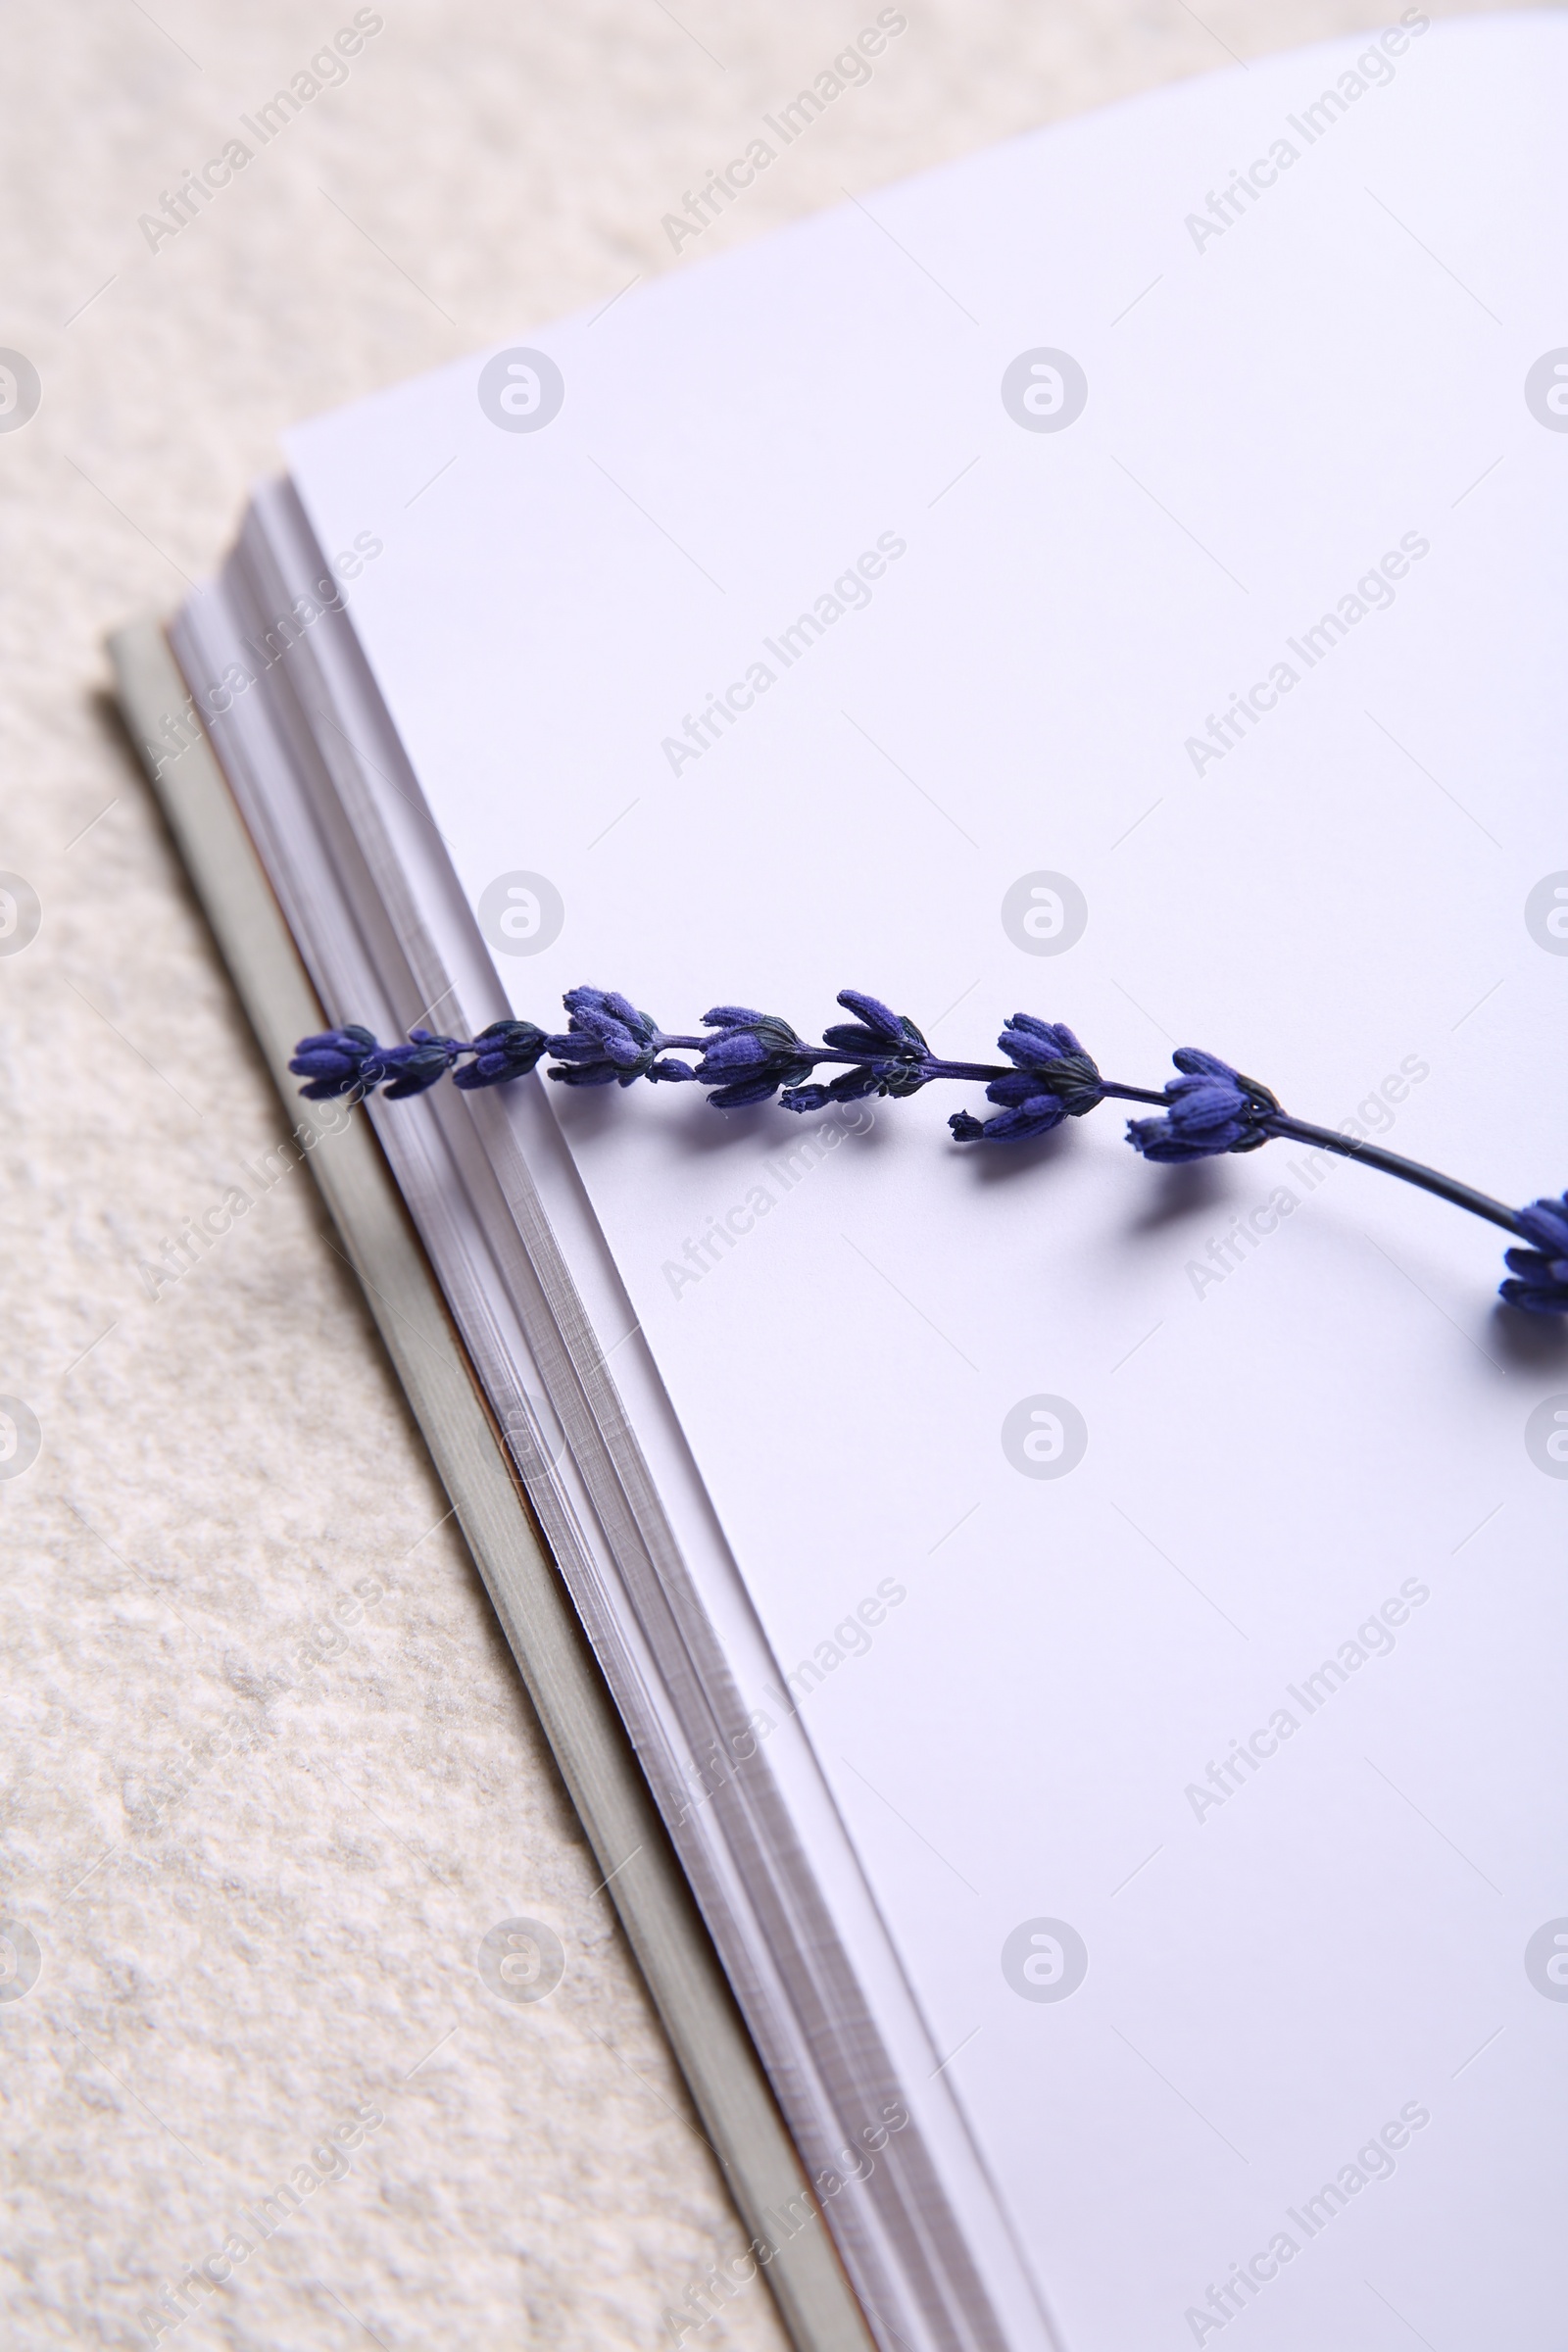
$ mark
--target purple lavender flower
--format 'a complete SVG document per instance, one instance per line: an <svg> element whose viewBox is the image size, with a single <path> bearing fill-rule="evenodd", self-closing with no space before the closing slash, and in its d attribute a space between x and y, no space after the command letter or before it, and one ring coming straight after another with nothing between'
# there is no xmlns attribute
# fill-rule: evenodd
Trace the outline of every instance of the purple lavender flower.
<svg viewBox="0 0 1568 2352"><path fill-rule="evenodd" d="M336 1099L357 1089L367 1096L372 1093L387 1073L383 1052L370 1030L352 1024L301 1039L288 1065L291 1072L310 1081L299 1091L306 1100L322 1101Z"/></svg>
<svg viewBox="0 0 1568 2352"><path fill-rule="evenodd" d="M489 1025L473 1040L474 1060L454 1072L454 1084L463 1091L473 1091L507 1083L532 1072L551 1041L545 1032L531 1022L506 1018Z"/></svg>
<svg viewBox="0 0 1568 2352"><path fill-rule="evenodd" d="M418 1027L411 1031L409 1044L382 1048L369 1031L356 1024L300 1041L289 1070L312 1081L300 1091L309 1100L329 1100L355 1091L368 1098L383 1085L388 1100L418 1095L437 1082L466 1047Z"/></svg>
<svg viewBox="0 0 1568 2352"><path fill-rule="evenodd" d="M828 1084L804 1084L787 1089L779 1098L783 1106L801 1112L813 1111L874 1094L902 1098L917 1092L936 1071L927 1042L911 1021L897 1014L879 1001L858 991L848 990L838 993L837 1004L859 1015L858 1022L834 1025L823 1032L824 1044L834 1058L853 1056L852 1065Z"/></svg>
<svg viewBox="0 0 1568 2352"><path fill-rule="evenodd" d="M381 1054L387 1070L386 1099L393 1100L416 1096L435 1084L453 1065L459 1054L468 1050L461 1041L443 1037L418 1026L410 1031L410 1044L384 1050Z"/></svg>
<svg viewBox="0 0 1568 2352"><path fill-rule="evenodd" d="M1513 1278L1499 1285L1499 1294L1507 1302L1529 1311L1541 1313L1568 1313L1568 1193L1558 1200L1540 1200L1518 1211L1518 1223L1537 1248L1533 1250L1511 1249L1505 1252L1505 1261Z"/></svg>
<svg viewBox="0 0 1568 2352"><path fill-rule="evenodd" d="M694 1075L713 1090L708 1098L712 1106L727 1110L765 1102L780 1088L797 1088L808 1079L818 1056L783 1019L738 1006L718 1006L702 1015L703 1026L720 1032L708 1043Z"/></svg>
<svg viewBox="0 0 1568 2352"><path fill-rule="evenodd" d="M1017 1065L1015 1071L997 1078L986 1087L987 1100L1004 1107L1001 1115L982 1122L966 1112L952 1114L948 1124L956 1141L1022 1141L1052 1131L1064 1117L1084 1115L1103 1099L1100 1072L1070 1028L1021 1013L1012 1016L998 1041L999 1049Z"/></svg>
<svg viewBox="0 0 1568 2352"><path fill-rule="evenodd" d="M549 1078L572 1086L631 1085L640 1078L679 1082L692 1079L696 1073L685 1063L659 1058L665 1045L680 1042L662 1033L650 1015L640 1011L618 993L583 986L567 992L563 1001L569 1014L568 1033L550 1037L547 1048L562 1065L550 1068Z"/></svg>
<svg viewBox="0 0 1568 2352"><path fill-rule="evenodd" d="M1166 1082L1164 1093L1169 1107L1165 1117L1129 1121L1126 1139L1145 1156L1153 1161L1184 1162L1221 1153L1255 1150L1269 1139L1268 1117L1281 1107L1271 1092L1213 1055L1193 1048L1177 1049L1172 1058L1183 1075Z"/></svg>

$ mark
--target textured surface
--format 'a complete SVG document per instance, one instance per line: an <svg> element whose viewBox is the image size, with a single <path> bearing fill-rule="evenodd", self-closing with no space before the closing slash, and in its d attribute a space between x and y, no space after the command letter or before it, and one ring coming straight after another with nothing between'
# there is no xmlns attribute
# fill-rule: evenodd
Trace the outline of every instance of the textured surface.
<svg viewBox="0 0 1568 2352"><path fill-rule="evenodd" d="M230 2347L652 2346L740 2234L474 1576L305 1174L264 1159L287 1132L149 801L103 704L102 632L212 567L286 422L928 162L1157 81L1381 17L1332 0L1189 11L1177 0L922 5L877 67L675 264L661 219L877 12L809 0L769 15L720 0L629 0L392 7L340 86L324 90L181 232L150 252L136 221L353 17L276 0L267 11L116 0L28 9L6 7L0 339L37 367L44 402L24 430L0 435L5 560L1 867L26 876L43 907L38 938L0 961L6 1296L0 1387L38 1416L43 1448L24 1476L0 1481L6 1799L0 1902L42 1949L32 1986L26 1935L0 1946L5 2183L14 2211L0 2285L7 2340L30 2348L148 2342L153 2296L234 2235L251 2251L222 2289L191 2294L181 2341ZM516 2006L490 1993L473 1965L479 1938L514 1914L553 1926L567 1965L550 1999ZM766 2294L753 2285L688 2342L778 2346ZM318 2187L312 2150L364 2110L383 2119ZM292 2179L302 2203L263 2246L243 2208ZM229 1230L184 1261L169 1245L235 1189Z"/></svg>

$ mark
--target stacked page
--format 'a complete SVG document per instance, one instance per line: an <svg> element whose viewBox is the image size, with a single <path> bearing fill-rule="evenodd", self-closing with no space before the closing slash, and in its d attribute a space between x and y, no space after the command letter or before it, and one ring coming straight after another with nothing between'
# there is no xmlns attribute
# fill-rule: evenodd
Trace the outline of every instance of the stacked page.
<svg viewBox="0 0 1568 2352"><path fill-rule="evenodd" d="M220 580L180 615L175 650L332 1019L466 1036L509 1012L559 1028L563 991L592 981L688 1032L711 1004L754 1004L815 1036L846 986L888 1000L951 1057L986 1061L1007 1014L1069 1022L1107 1073L1155 1088L1188 1043L1254 1072L1298 1115L1380 1140L1521 1203L1568 1181L1562 1079L1568 331L1561 296L1568 27L1543 14L1433 26L1413 8L1385 32L1221 74L929 173L298 430ZM572 1091L537 1078L368 1108L662 1808L873 2328L883 2344L1106 2352L1208 2342L1235 2327L1271 2352L1559 2341L1568 1872L1561 1794L1568 1360L1554 1331L1495 1306L1499 1237L1427 1197L1293 1146L1164 1171L1128 1151L1112 1104L1036 1144L956 1146L945 1121L983 1090L719 1113L692 1086Z"/></svg>

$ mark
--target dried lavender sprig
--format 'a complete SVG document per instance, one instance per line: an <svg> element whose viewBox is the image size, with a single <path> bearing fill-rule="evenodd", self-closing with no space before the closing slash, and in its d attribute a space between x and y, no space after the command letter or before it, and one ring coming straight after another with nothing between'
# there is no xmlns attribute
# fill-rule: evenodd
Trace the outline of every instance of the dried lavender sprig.
<svg viewBox="0 0 1568 2352"><path fill-rule="evenodd" d="M1173 1056L1179 1074L1157 1091L1104 1079L1070 1028L1019 1013L1010 1018L998 1041L1007 1065L960 1062L937 1056L913 1022L861 992L842 991L837 1001L858 1019L826 1029L820 1047L804 1040L782 1018L739 1006L717 1006L703 1016L704 1035L669 1034L618 993L584 987L567 992L568 1028L551 1036L527 1021L499 1020L469 1043L415 1028L406 1046L381 1047L368 1030L352 1025L302 1041L289 1067L307 1080L306 1097L366 1096L384 1086L389 1100L422 1093L449 1070L465 1092L510 1082L553 1055L549 1078L573 1086L699 1081L721 1110L778 1098L783 1106L803 1113L874 1095L903 1098L939 1079L982 1083L1000 1114L982 1121L963 1111L952 1115L949 1125L956 1141L1015 1142L1035 1137L1111 1098L1161 1106L1164 1116L1128 1122L1128 1141L1148 1159L1171 1164L1251 1150L1285 1138L1347 1156L1424 1190L1505 1229L1532 1247L1505 1252L1511 1278L1499 1286L1502 1298L1531 1312L1568 1313L1568 1194L1515 1209L1433 1168L1285 1113L1273 1092L1206 1052L1183 1047ZM823 1085L811 1075L821 1065L839 1065L840 1075ZM696 1068L674 1057L683 1051L700 1054Z"/></svg>
<svg viewBox="0 0 1568 2352"><path fill-rule="evenodd" d="M384 1088L394 1098L422 1092L452 1068L456 1085L468 1090L507 1082L531 1071L548 1053L555 1060L547 1075L571 1087L698 1080L714 1107L730 1110L777 1097L792 1111L811 1111L872 1094L903 1098L939 1079L981 1083L1004 1115L981 1123L960 1112L950 1122L959 1139L1017 1140L1085 1113L1107 1097L1161 1105L1164 1093L1103 1079L1069 1028L1019 1013L998 1041L1009 1063L998 1066L937 1056L913 1022L862 992L845 990L837 1001L858 1019L828 1028L819 1046L803 1039L781 1017L727 1004L702 1015L705 1035L668 1034L619 993L583 987L566 994L567 1031L549 1035L527 1021L498 1021L470 1043L416 1028L407 1046L381 1047L368 1030L352 1025L301 1041L290 1068L310 1081L303 1092L316 1099ZM825 1084L810 1083L814 1068L836 1064L843 1074ZM675 1057L682 1051L701 1055L695 1068Z"/></svg>

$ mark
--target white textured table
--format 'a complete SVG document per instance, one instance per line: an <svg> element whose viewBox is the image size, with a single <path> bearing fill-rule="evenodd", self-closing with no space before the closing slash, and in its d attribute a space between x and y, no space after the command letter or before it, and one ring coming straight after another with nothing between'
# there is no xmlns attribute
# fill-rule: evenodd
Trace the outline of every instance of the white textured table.
<svg viewBox="0 0 1568 2352"><path fill-rule="evenodd" d="M264 139L246 126L357 12L104 0L26 10L10 0L0 113L0 345L25 354L43 385L38 414L0 440L4 609L0 868L26 877L43 909L37 938L0 962L6 1295L0 1387L37 1416L42 1448L24 1475L0 1480L4 1781L0 2037L8 2202L0 2329L18 2349L149 2342L154 2298L232 2238L250 2251L164 2340L295 2352L666 2345L741 2234L511 1661L305 1170L279 1173L285 1120L104 695L103 632L212 568L285 423L940 158L1158 81L1383 17L1348 0L1188 9L1178 0L915 5L866 86L847 90L726 215L673 255L662 220L878 11L804 0L770 14L727 0L388 5L348 68ZM479 1938L516 1913L555 1925L567 1970L548 2001L503 2003L475 1973ZM149 238L138 220L235 137L255 152L177 233ZM782 2343L765 2289L753 2283L686 2341L710 2349ZM178 1240L235 1188L250 1204L196 1253ZM246 2213L289 2180L300 2204L262 2243ZM312 2154L368 2113L383 2120L328 2160Z"/></svg>

